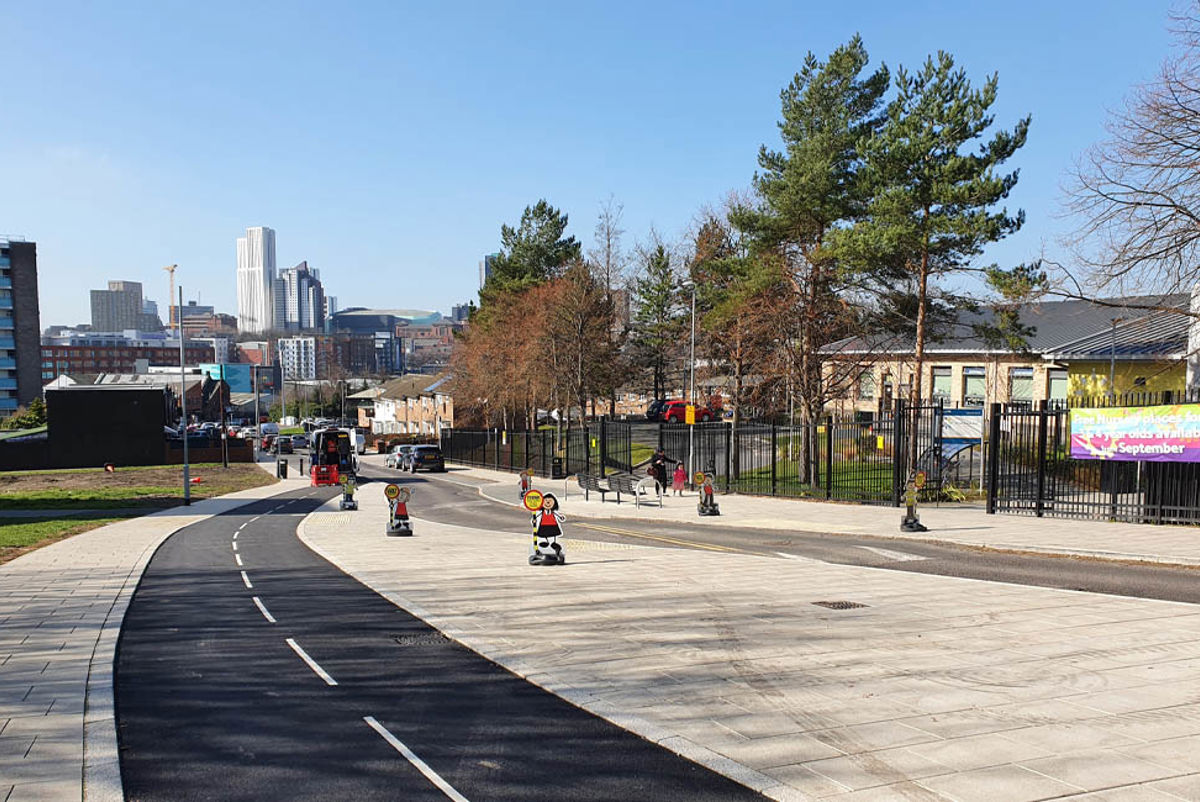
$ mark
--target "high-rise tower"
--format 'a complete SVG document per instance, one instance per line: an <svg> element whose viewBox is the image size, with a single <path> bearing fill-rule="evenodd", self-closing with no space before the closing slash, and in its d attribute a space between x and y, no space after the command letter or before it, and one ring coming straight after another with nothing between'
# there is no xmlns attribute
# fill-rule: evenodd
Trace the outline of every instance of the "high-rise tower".
<svg viewBox="0 0 1200 802"><path fill-rule="evenodd" d="M277 327L274 298L276 273L275 250L275 231L268 227L251 227L246 230L246 236L237 239L237 294L239 331L250 333L264 332Z"/></svg>

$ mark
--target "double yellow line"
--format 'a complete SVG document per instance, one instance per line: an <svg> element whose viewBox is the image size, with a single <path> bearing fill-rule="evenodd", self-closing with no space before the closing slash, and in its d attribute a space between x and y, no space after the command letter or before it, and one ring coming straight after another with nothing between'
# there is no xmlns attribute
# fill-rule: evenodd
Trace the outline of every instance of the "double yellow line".
<svg viewBox="0 0 1200 802"><path fill-rule="evenodd" d="M673 545L725 553L733 553L752 554L753 552L733 547L721 546L647 534L635 531L597 525L577 521L573 526L624 536L645 539Z"/></svg>

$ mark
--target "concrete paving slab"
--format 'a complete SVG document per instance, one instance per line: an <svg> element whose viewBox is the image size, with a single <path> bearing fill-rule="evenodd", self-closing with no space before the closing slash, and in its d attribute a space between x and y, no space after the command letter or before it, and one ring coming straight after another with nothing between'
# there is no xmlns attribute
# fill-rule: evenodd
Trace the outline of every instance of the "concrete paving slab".
<svg viewBox="0 0 1200 802"><path fill-rule="evenodd" d="M460 641L585 707L592 705L634 728L644 727L666 745L686 743L764 776L797 795L832 799L957 799L963 788L997 788L1010 781L1017 799L1101 789L1080 781L1087 765L1102 762L1111 782L1141 784L1179 779L1190 741L1170 745L1158 764L1141 747L1197 735L1200 699L1190 678L1200 657L1200 617L1187 605L765 557L628 546L623 560L538 569L525 565L525 535L487 534L417 518L419 536L400 541L383 537L383 501L366 494L352 525L322 510L300 526L304 541L365 583ZM554 598L565 625L547 634L532 599ZM869 607L841 612L812 605L815 600L853 598ZM448 550L460 556L450 565L442 558ZM769 604L762 599L762 587L773 588Z"/></svg>
<svg viewBox="0 0 1200 802"><path fill-rule="evenodd" d="M6 763L0 756L0 799L85 799L89 802L123 798L116 763L116 736L111 681L116 638L126 605L154 549L170 534L200 519L306 485L303 479L245 491L98 528L24 555L0 567L0 630L3 634L0 668L0 740L30 741L33 745L19 763Z"/></svg>

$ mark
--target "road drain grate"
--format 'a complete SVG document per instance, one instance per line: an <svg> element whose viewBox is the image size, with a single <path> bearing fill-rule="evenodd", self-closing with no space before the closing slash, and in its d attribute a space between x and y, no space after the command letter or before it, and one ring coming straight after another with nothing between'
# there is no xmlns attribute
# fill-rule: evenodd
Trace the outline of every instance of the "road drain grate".
<svg viewBox="0 0 1200 802"><path fill-rule="evenodd" d="M842 610L868 607L868 605L856 602L840 600L841 601L821 601L813 602L814 605L836 610Z"/></svg>
<svg viewBox="0 0 1200 802"><path fill-rule="evenodd" d="M439 632L411 635L393 635L392 638L399 646L422 646L441 645L449 643L449 639Z"/></svg>

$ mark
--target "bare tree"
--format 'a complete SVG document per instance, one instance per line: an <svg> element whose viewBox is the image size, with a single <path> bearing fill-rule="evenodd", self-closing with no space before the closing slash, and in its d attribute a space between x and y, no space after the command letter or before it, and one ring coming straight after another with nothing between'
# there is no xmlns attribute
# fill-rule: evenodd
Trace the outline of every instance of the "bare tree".
<svg viewBox="0 0 1200 802"><path fill-rule="evenodd" d="M1082 220L1069 242L1082 271L1076 272L1058 265L1062 274L1059 293L1071 297L1086 298L1189 291L1200 277L1200 150L1200 3L1192 4L1188 13L1173 17L1176 46L1155 80L1137 88L1107 125L1110 138L1090 149L1074 170L1068 184L1068 208ZM1144 308L1164 308L1151 299Z"/></svg>

